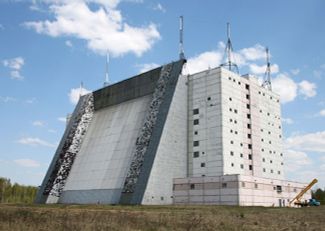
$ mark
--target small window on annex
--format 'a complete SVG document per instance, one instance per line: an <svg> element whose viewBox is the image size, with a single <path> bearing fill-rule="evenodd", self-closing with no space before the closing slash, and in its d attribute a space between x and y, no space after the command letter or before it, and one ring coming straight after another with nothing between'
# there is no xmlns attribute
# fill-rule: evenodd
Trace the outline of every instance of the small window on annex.
<svg viewBox="0 0 325 231"><path fill-rule="evenodd" d="M199 109L193 109L193 115L199 114Z"/></svg>

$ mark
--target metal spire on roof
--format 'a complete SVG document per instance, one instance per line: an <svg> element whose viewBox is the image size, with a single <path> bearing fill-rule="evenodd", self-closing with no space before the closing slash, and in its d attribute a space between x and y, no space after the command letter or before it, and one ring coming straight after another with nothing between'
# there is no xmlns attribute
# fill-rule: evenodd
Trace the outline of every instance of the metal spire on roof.
<svg viewBox="0 0 325 231"><path fill-rule="evenodd" d="M83 92L83 82L81 81L80 85L79 94L79 98L82 96Z"/></svg>
<svg viewBox="0 0 325 231"><path fill-rule="evenodd" d="M184 51L183 42L183 16L180 16L179 20L180 24L179 31L180 35L179 33L179 59L185 59Z"/></svg>
<svg viewBox="0 0 325 231"><path fill-rule="evenodd" d="M227 26L227 42L225 50L225 54L227 57L226 63L220 65L220 66L227 67L231 71L236 71L234 72L239 73L239 72L237 64L232 61L232 55L233 49L230 37L230 24L228 21ZM233 70L234 69L236 70Z"/></svg>
<svg viewBox="0 0 325 231"><path fill-rule="evenodd" d="M108 86L109 85L110 85L109 77L108 72L109 54L109 53L107 50L106 56L105 71L105 76L104 87Z"/></svg>
<svg viewBox="0 0 325 231"><path fill-rule="evenodd" d="M266 48L266 60L267 62L266 69L264 77L264 81L262 85L262 87L264 87L269 90L272 90L271 81L271 68L270 63L269 50L267 46Z"/></svg>

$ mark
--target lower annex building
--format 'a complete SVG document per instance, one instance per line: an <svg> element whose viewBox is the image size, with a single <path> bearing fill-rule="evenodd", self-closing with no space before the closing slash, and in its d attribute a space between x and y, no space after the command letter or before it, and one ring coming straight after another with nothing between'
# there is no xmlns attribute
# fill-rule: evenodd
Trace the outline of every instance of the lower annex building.
<svg viewBox="0 0 325 231"><path fill-rule="evenodd" d="M36 198L36 203L119 204L206 204L239 205L284 206L306 185L301 183L286 181L284 176L282 141L281 114L279 96L273 92L260 86L256 77L248 75L241 76L222 67L211 69L192 75L181 75L184 60L179 60L115 84L103 88L81 97L71 117ZM304 197L310 199L310 191Z"/></svg>

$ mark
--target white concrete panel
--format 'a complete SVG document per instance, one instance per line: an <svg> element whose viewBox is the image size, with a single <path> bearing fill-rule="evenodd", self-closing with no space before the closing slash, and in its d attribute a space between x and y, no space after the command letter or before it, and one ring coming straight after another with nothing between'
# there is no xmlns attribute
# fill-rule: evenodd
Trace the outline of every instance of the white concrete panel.
<svg viewBox="0 0 325 231"><path fill-rule="evenodd" d="M118 189L122 188L124 181L126 172L129 166L130 160L137 136L140 128L143 123L144 118L151 96L145 96L137 99L124 102L120 104L105 108L95 112L91 123L80 150L76 158L67 181L64 191L71 190L106 189Z"/></svg>

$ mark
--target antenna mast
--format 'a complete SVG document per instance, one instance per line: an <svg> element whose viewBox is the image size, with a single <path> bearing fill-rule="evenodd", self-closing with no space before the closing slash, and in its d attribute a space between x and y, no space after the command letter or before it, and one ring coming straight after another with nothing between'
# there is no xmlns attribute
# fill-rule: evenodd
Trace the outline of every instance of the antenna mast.
<svg viewBox="0 0 325 231"><path fill-rule="evenodd" d="M234 71L232 70L235 69L235 72L238 73L239 73L238 66L233 62L232 62L231 58L233 50L233 49L230 37L230 24L228 21L227 26L227 42L225 50L225 54L227 57L226 63L220 65L220 66L227 67L230 71Z"/></svg>
<svg viewBox="0 0 325 231"><path fill-rule="evenodd" d="M82 95L83 89L83 82L81 81L80 85L79 94L79 99Z"/></svg>
<svg viewBox="0 0 325 231"><path fill-rule="evenodd" d="M271 70L270 63L269 50L267 46L266 48L266 58L267 64L265 73L264 77L264 81L262 85L262 87L264 87L269 90L272 90L271 81Z"/></svg>
<svg viewBox="0 0 325 231"><path fill-rule="evenodd" d="M109 53L107 50L106 56L105 71L105 76L104 87L108 86L110 83L108 73L108 69L109 57Z"/></svg>
<svg viewBox="0 0 325 231"><path fill-rule="evenodd" d="M179 59L185 59L184 51L183 42L183 16L180 16L179 21L180 25L179 26L179 34L180 32L179 37Z"/></svg>

